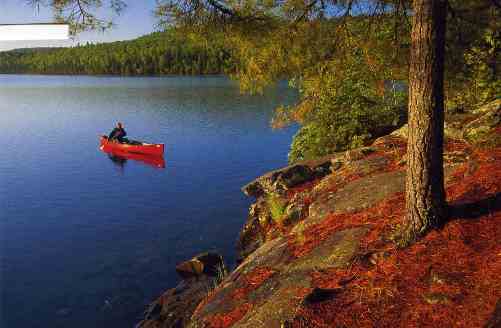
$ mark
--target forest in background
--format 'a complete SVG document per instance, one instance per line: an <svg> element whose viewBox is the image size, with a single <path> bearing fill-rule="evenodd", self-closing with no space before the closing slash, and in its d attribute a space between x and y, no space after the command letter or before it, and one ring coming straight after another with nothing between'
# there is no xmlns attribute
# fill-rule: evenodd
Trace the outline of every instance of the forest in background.
<svg viewBox="0 0 501 328"><path fill-rule="evenodd" d="M0 52L0 73L23 74L76 74L103 75L123 75L127 76L142 75L198 75L231 73L233 65L229 51L216 42L208 43L170 31L153 33L133 40L98 44L89 44L68 48L53 48L21 49L4 52Z"/></svg>

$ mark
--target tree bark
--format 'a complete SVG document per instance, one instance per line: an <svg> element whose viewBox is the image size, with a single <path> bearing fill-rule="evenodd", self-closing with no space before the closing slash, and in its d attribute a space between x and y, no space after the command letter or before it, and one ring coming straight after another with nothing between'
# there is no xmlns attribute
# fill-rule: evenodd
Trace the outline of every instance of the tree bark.
<svg viewBox="0 0 501 328"><path fill-rule="evenodd" d="M443 222L445 215L445 198L443 164L444 116L444 69L445 35L447 0L413 0L412 39L409 80L409 107L408 144L407 151L408 161L406 185L406 218L405 222L406 242L412 242L431 228L439 225Z"/></svg>

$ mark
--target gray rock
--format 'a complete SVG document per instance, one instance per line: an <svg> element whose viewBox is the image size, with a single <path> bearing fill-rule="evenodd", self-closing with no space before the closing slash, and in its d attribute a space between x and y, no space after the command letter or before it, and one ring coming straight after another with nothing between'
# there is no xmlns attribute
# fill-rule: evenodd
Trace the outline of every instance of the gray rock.
<svg viewBox="0 0 501 328"><path fill-rule="evenodd" d="M263 298L265 301L252 308L241 320L232 327L239 328L274 327L280 327L281 323L291 319L295 316L296 310L299 306L302 300L298 298L295 292L295 288L306 288L311 286L310 279L303 274L291 274L278 277L274 280L280 284L272 291L270 296ZM263 285L263 291L270 293ZM260 297L256 295L253 297L257 299Z"/></svg>
<svg viewBox="0 0 501 328"><path fill-rule="evenodd" d="M360 148L349 150L345 152L345 160L348 162L352 162L357 161L362 159L371 153L372 153L376 150L375 149L371 147L364 147Z"/></svg>
<svg viewBox="0 0 501 328"><path fill-rule="evenodd" d="M408 137L408 124L405 124L400 128L392 132L390 135L399 137L403 139L407 139Z"/></svg>
<svg viewBox="0 0 501 328"><path fill-rule="evenodd" d="M137 328L151 328L155 327L172 328L186 327L191 320L192 315L198 305L222 280L226 274L226 268L222 256L215 253L208 252L200 254L189 260L182 263L176 269L184 279L175 287L167 291L147 307L143 320L136 325Z"/></svg>
<svg viewBox="0 0 501 328"><path fill-rule="evenodd" d="M181 263L176 266L176 272L184 279L188 279L201 276L202 275L206 275L214 277L220 275L222 271L224 273L226 269L222 256L215 253L207 252L198 255L187 261Z"/></svg>
<svg viewBox="0 0 501 328"><path fill-rule="evenodd" d="M240 262L262 245L266 239L266 230L272 221L271 214L267 206L266 200L260 197L257 202L251 205L246 222L240 232L237 243L237 251L238 257L237 262Z"/></svg>
<svg viewBox="0 0 501 328"><path fill-rule="evenodd" d="M277 190L287 190L290 188L311 180L316 176L316 172L307 166L299 165L294 165L283 171L278 177L275 184L281 189Z"/></svg>
<svg viewBox="0 0 501 328"><path fill-rule="evenodd" d="M486 142L491 136L494 128L498 127L501 123L501 99L499 99L482 107L474 112L480 116L471 122L470 122L464 127L463 138L468 141L475 144Z"/></svg>
<svg viewBox="0 0 501 328"><path fill-rule="evenodd" d="M269 172L259 177L242 187L242 192L248 196L252 196L256 198L260 197L268 193L273 193L280 194L291 188L314 179L324 177L332 172L331 163L333 159L342 157L341 153L335 153L318 159L301 161L289 166Z"/></svg>
<svg viewBox="0 0 501 328"><path fill-rule="evenodd" d="M355 257L359 248L360 241L366 234L369 230L369 226L362 226L360 227L347 229L339 231L335 233L310 252L310 253L291 263L287 270L288 272L301 271L305 271L320 270L330 268L343 268L349 266Z"/></svg>
<svg viewBox="0 0 501 328"><path fill-rule="evenodd" d="M336 213L353 212L368 208L374 205L378 202L398 192L403 192L405 180L405 172L401 171L385 173L366 177L354 181L348 184L336 192L330 195L325 199L319 198L310 205L310 217L322 217L329 213Z"/></svg>

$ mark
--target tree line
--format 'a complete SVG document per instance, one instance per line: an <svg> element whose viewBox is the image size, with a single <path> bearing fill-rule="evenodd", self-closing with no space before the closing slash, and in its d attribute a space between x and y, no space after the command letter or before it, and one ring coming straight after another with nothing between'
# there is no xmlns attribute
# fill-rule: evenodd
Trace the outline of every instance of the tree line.
<svg viewBox="0 0 501 328"><path fill-rule="evenodd" d="M69 48L21 49L0 53L0 73L25 74L55 74L124 75L128 76L141 75L198 75L231 73L233 65L229 51L219 44L215 43L208 44L172 31L156 32L134 40L97 44L87 44Z"/></svg>

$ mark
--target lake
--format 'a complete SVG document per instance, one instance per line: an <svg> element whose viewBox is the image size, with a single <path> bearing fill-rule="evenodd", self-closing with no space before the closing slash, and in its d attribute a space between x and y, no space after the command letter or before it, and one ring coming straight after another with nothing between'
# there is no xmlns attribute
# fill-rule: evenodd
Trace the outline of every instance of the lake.
<svg viewBox="0 0 501 328"><path fill-rule="evenodd" d="M269 170L286 165L289 146L296 129L272 130L269 123L274 109L279 104L292 104L298 95L283 84L261 96L240 95L237 85L223 77L190 77L140 78L0 75L0 326L21 328L44 327L133 327L138 321L145 305L178 282L174 265L204 251L213 250L222 254L230 265L234 264L236 240L252 201L241 193L241 186ZM165 143L165 168L158 168L136 160L117 161L100 151L98 136L111 130L117 120L122 121L130 137L152 142Z"/></svg>

